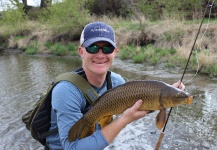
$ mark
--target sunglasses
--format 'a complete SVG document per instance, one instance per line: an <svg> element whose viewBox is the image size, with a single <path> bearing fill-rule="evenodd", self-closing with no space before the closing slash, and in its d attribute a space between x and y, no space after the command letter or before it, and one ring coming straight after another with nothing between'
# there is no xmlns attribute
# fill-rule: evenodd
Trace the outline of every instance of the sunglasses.
<svg viewBox="0 0 217 150"><path fill-rule="evenodd" d="M107 45L102 47L100 47L96 45L92 45L88 47L86 47L86 51L91 54L95 54L99 52L100 48L104 54L110 54L114 52L115 47L111 45Z"/></svg>

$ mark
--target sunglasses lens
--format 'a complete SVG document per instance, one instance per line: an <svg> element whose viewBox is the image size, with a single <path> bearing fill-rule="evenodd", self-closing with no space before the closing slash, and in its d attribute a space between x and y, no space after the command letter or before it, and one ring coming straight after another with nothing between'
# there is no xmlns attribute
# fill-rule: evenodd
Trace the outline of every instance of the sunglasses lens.
<svg viewBox="0 0 217 150"><path fill-rule="evenodd" d="M106 46L100 47L96 45L94 45L87 47L86 50L88 53L95 54L99 52L99 49L102 49L102 52L105 54L109 54L113 53L113 52L115 48L112 46Z"/></svg>
<svg viewBox="0 0 217 150"><path fill-rule="evenodd" d="M114 47L112 46L104 46L102 49L104 54L109 54L113 53L114 49Z"/></svg>
<svg viewBox="0 0 217 150"><path fill-rule="evenodd" d="M98 53L99 49L100 48L96 45L92 45L94 46L90 46L86 48L87 52L93 54L94 54Z"/></svg>

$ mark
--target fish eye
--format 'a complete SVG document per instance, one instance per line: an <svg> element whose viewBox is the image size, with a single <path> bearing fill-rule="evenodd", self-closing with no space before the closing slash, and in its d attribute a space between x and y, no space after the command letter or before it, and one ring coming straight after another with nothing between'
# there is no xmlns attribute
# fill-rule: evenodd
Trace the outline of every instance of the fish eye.
<svg viewBox="0 0 217 150"><path fill-rule="evenodd" d="M180 97L182 94L182 92L180 92L176 94L176 98Z"/></svg>
<svg viewBox="0 0 217 150"><path fill-rule="evenodd" d="M185 92L182 91L177 94L179 97L185 98L187 96Z"/></svg>

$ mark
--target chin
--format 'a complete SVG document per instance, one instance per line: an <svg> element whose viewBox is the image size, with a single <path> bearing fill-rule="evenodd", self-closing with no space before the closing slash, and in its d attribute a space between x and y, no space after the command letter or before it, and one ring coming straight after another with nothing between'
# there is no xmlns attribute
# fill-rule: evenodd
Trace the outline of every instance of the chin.
<svg viewBox="0 0 217 150"><path fill-rule="evenodd" d="M97 74L102 75L107 73L108 69L106 68L96 68L94 72Z"/></svg>

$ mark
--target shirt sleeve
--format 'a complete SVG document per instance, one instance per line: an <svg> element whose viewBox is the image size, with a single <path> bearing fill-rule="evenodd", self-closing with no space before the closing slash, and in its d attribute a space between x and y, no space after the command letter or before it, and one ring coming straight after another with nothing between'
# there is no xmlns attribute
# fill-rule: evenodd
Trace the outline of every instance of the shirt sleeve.
<svg viewBox="0 0 217 150"><path fill-rule="evenodd" d="M122 76L114 72L111 72L112 88L113 87L114 89L114 87L124 84L126 82L122 77Z"/></svg>
<svg viewBox="0 0 217 150"><path fill-rule="evenodd" d="M52 92L52 106L57 117L57 124L59 133L59 137L64 150L101 150L108 146L108 143L105 138L102 134L100 130L96 130L93 134L85 138L81 139L77 139L77 140L72 142L68 142L68 134L69 130L77 121L78 120L83 116L82 111L83 110L84 110L86 105L86 101L83 95L80 90L71 83L66 81L65 81L58 83L54 88Z"/></svg>

